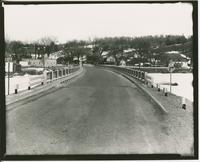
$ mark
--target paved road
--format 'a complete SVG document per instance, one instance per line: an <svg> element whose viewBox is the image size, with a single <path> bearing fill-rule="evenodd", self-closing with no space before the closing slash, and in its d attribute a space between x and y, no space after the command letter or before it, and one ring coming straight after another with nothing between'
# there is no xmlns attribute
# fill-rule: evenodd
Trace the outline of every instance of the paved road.
<svg viewBox="0 0 200 162"><path fill-rule="evenodd" d="M121 153L176 153L176 147L174 139L168 134L167 115L162 114L137 88L137 87L124 78L112 72L92 67L87 67L85 75L77 80L69 84L63 84L63 87L57 88L56 90L47 92L42 96L35 98L31 101L27 103L22 103L12 110L7 112L7 154L82 154Z"/></svg>

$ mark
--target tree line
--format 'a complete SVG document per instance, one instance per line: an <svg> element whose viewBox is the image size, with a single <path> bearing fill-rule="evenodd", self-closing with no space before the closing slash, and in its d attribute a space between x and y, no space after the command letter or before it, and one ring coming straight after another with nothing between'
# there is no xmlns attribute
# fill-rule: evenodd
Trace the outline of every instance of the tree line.
<svg viewBox="0 0 200 162"><path fill-rule="evenodd" d="M123 56L123 51L127 49L135 49L134 53L138 54L139 57L135 60L139 62L144 62L148 60L146 59L149 59L157 57L157 59L162 59L163 55L164 52L171 51L179 51L183 54L184 54L188 57L192 58L192 53L193 49L192 44L192 36L187 38L185 36L181 35L167 35L165 36L161 35L159 36L152 36L134 37L136 38L129 37L125 37L103 38L98 38L96 39L92 42L94 46L93 51L93 57L94 61L98 61L97 60L102 63L103 59L101 56L102 51L109 51L109 55L113 56L117 62L115 63L119 63L119 59L124 57ZM116 56L121 55L121 58Z"/></svg>
<svg viewBox="0 0 200 162"><path fill-rule="evenodd" d="M71 63L75 61L79 62L80 57L85 56L87 57L87 61L93 63L103 63L104 60L101 54L104 51L109 51L109 56L113 56L116 60L116 62L119 62L119 55L123 56L123 51L127 49L135 49L135 53L137 53L140 58L137 58L139 62L145 61L147 58L151 60L151 58L157 56L158 58L161 57L164 52L169 51L179 51L184 54L188 57L192 58L192 49L193 51L192 42L193 38L191 36L187 38L183 35L161 35L157 36L153 36L131 37L115 37L95 38L92 40L76 40L68 41L63 44L58 44L55 38L47 37L42 38L34 43L24 43L20 41L6 41L6 53L11 55L13 59L18 61L22 58L31 58L30 54L40 54L41 56L45 53L49 54L55 52L59 50L63 50L64 57L60 58L58 62L65 63Z"/></svg>
<svg viewBox="0 0 200 162"><path fill-rule="evenodd" d="M17 63L23 59L21 58L32 58L31 54L35 54L35 59L37 58L41 59L41 57L45 54L49 54L57 51L61 48L60 47L57 43L56 45L56 39L53 37L44 37L34 42L28 43L27 43L17 40L12 41L8 40L5 41L5 45L6 57L12 58L12 60L17 62Z"/></svg>

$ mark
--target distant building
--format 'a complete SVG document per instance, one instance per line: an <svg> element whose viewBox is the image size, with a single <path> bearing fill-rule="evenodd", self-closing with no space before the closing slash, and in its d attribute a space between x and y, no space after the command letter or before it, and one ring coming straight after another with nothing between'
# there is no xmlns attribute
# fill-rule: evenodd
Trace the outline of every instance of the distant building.
<svg viewBox="0 0 200 162"><path fill-rule="evenodd" d="M138 55L136 49L132 48L128 48L128 49L123 50L123 52L122 56L124 56L128 58L133 56L134 58L138 58Z"/></svg>
<svg viewBox="0 0 200 162"><path fill-rule="evenodd" d="M40 67L43 66L43 61L40 59L29 59L29 65L32 66Z"/></svg>
<svg viewBox="0 0 200 162"><path fill-rule="evenodd" d="M37 59L42 56L38 54L31 54L31 58L33 59Z"/></svg>
<svg viewBox="0 0 200 162"><path fill-rule="evenodd" d="M17 71L17 73L21 72L21 65L13 62L5 62L5 72L8 73L8 72L11 73L16 73Z"/></svg>
<svg viewBox="0 0 200 162"><path fill-rule="evenodd" d="M44 59L44 62L43 59L23 59L23 61L21 61L21 65L24 66L29 66L40 67L44 67L42 66L47 67L57 66L57 61L55 59L51 59L48 58Z"/></svg>
<svg viewBox="0 0 200 162"><path fill-rule="evenodd" d="M87 60L87 56L85 55L82 57L82 61L85 62ZM81 58L80 57L80 59L81 59Z"/></svg>
<svg viewBox="0 0 200 162"><path fill-rule="evenodd" d="M109 53L109 51L103 51L101 54L101 55L103 58L107 58Z"/></svg>
<svg viewBox="0 0 200 162"><path fill-rule="evenodd" d="M123 58L120 62L121 67L122 66L126 66L126 62Z"/></svg>
<svg viewBox="0 0 200 162"><path fill-rule="evenodd" d="M115 56L109 56L108 58L107 56L106 62L113 63L117 62L115 61L117 60L113 57Z"/></svg>
<svg viewBox="0 0 200 162"><path fill-rule="evenodd" d="M26 66L30 66L28 61L20 61L19 63L22 67Z"/></svg>
<svg viewBox="0 0 200 162"><path fill-rule="evenodd" d="M180 52L176 51L169 51L171 52L166 52L165 55L165 59L170 60L174 63L174 65L180 68L189 68L188 64L189 65L191 61L191 60L190 58L185 56L184 54L180 54Z"/></svg>
<svg viewBox="0 0 200 162"><path fill-rule="evenodd" d="M86 48L90 48L90 49L94 48L95 45L90 44L83 47Z"/></svg>
<svg viewBox="0 0 200 162"><path fill-rule="evenodd" d="M164 53L168 54L180 54L180 52L178 51L168 51Z"/></svg>
<svg viewBox="0 0 200 162"><path fill-rule="evenodd" d="M78 59L77 55L76 57L75 55L73 58L73 61L77 61Z"/></svg>
<svg viewBox="0 0 200 162"><path fill-rule="evenodd" d="M45 67L47 67L57 66L57 60L53 59L49 59L45 60L45 65L44 63Z"/></svg>
<svg viewBox="0 0 200 162"><path fill-rule="evenodd" d="M47 58L52 59L58 59L60 57L64 57L63 51L61 50L50 54L49 53L49 57Z"/></svg>
<svg viewBox="0 0 200 162"><path fill-rule="evenodd" d="M135 52L137 50L133 48L129 48L124 50L123 49L123 53Z"/></svg>

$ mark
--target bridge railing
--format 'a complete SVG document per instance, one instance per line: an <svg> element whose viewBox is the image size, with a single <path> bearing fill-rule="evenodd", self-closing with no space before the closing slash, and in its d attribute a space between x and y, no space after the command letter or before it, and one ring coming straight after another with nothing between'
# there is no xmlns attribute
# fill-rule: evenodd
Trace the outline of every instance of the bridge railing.
<svg viewBox="0 0 200 162"><path fill-rule="evenodd" d="M26 82L21 83L23 84L17 83L14 86L14 91L10 92L17 94L19 90L30 90L30 89L35 87L38 86L50 83L57 80L67 77L67 76L76 72L79 70L80 70L80 66L77 66L73 67L63 67L59 69L49 70L45 70L43 73L43 74L35 76L27 76L26 78Z"/></svg>
<svg viewBox="0 0 200 162"><path fill-rule="evenodd" d="M45 82L48 83L49 83L55 80L56 80L66 77L71 74L74 73L80 69L80 66L77 66L69 68L68 67L55 70L48 71L44 72L44 77L45 79L46 77L46 81L44 78L44 84Z"/></svg>
<svg viewBox="0 0 200 162"><path fill-rule="evenodd" d="M125 74L126 74L147 84L149 84L153 86L155 86L153 78L150 75L149 76L147 72L137 69L133 69L129 67L116 66L112 65L106 66L108 65L104 65L101 67L104 67L116 70Z"/></svg>

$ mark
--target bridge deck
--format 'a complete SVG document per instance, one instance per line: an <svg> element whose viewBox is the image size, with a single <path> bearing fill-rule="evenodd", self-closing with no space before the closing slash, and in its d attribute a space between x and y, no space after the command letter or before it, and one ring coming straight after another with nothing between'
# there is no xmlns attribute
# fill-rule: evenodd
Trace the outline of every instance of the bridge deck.
<svg viewBox="0 0 200 162"><path fill-rule="evenodd" d="M144 154L151 153L179 153L183 149L179 142L175 139L173 135L169 135L169 126L167 122L168 116L163 114L138 90L136 86L124 78L112 72L92 67L87 67L85 75L77 80L69 84L65 84L52 93L47 92L43 96L25 104L23 103L18 107L7 113L7 154L94 154L112 154L129 153L136 154L140 153Z"/></svg>

